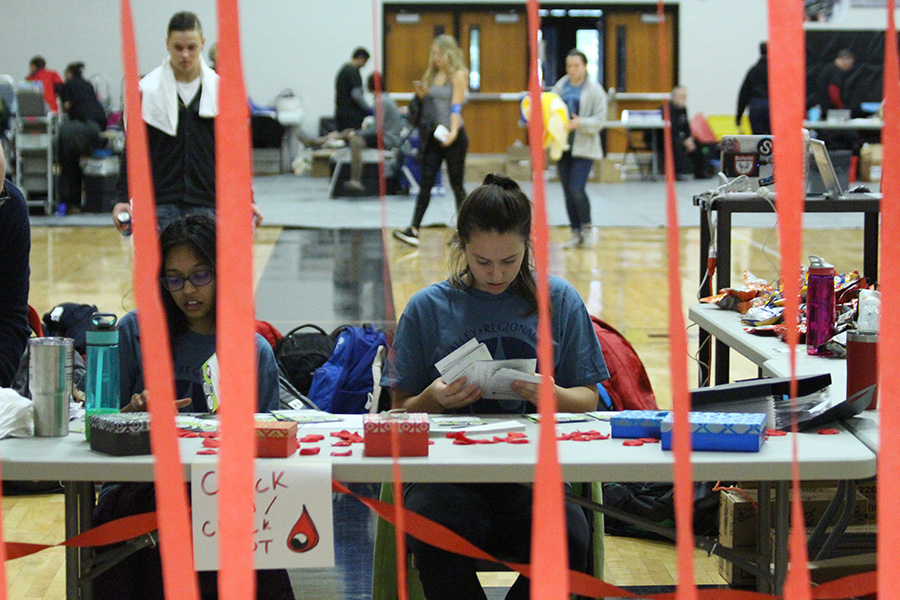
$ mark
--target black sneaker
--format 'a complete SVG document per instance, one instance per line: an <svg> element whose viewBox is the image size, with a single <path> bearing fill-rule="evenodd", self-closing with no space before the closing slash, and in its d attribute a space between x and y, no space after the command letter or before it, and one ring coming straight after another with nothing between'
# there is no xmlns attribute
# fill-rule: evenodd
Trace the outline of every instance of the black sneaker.
<svg viewBox="0 0 900 600"><path fill-rule="evenodd" d="M393 231L393 236L399 240L412 246L419 247L419 241L417 233L413 231L411 227L409 227L402 231L398 230Z"/></svg>

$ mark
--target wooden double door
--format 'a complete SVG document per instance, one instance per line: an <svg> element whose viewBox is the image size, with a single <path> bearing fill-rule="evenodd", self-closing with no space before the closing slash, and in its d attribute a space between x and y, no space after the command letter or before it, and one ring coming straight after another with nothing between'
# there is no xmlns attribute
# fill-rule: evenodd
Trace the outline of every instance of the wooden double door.
<svg viewBox="0 0 900 600"><path fill-rule="evenodd" d="M437 5L398 5L384 7L385 89L392 93L414 92L413 81L420 80L427 66L433 37L442 34L452 34L459 42L470 73L470 89L463 116L470 142L469 151L477 153L501 153L518 140L527 144L527 134L520 121L520 99L527 86L530 57L527 34L528 28L524 6L499 10L472 5L450 9ZM678 61L675 52L676 8L667 9L663 23L669 59L667 65L659 65L658 23L653 7L611 7L596 10L602 16L588 20L574 15L583 13L583 9L552 8L551 14L542 25L544 32L553 27L558 49L542 59L556 61L556 78L564 73L565 54L576 44L574 32L583 27L595 28L598 34L602 84L605 89L616 87L621 93L668 92L674 84ZM615 121L623 108L654 108L657 103L617 104L607 117ZM607 151L622 151L626 142L611 136L607 141ZM544 86L551 87L554 81L547 81Z"/></svg>
<svg viewBox="0 0 900 600"><path fill-rule="evenodd" d="M437 10L392 10L385 8L385 89L390 92L414 92L413 81L420 80L428 64L432 40L438 34L451 34L458 40L470 70L469 95L462 114L469 141L469 153L502 153L517 140L526 141L524 130L519 123L519 98L527 86L528 51L527 44L527 25L524 9L512 11L471 10L459 11Z"/></svg>

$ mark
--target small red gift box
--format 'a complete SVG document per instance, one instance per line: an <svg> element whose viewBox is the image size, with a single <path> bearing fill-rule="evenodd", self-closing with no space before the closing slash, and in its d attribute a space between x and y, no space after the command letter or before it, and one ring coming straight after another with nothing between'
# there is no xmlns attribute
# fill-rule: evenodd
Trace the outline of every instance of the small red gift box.
<svg viewBox="0 0 900 600"><path fill-rule="evenodd" d="M257 456L264 458L285 458L297 451L299 444L297 437L298 426L296 422L268 421L257 421L254 426L257 443Z"/></svg>
<svg viewBox="0 0 900 600"><path fill-rule="evenodd" d="M428 456L429 421L426 413L383 413L381 414L368 414L364 416L364 455L372 457L387 457L392 455L391 446L391 428L397 426L399 436L399 456Z"/></svg>

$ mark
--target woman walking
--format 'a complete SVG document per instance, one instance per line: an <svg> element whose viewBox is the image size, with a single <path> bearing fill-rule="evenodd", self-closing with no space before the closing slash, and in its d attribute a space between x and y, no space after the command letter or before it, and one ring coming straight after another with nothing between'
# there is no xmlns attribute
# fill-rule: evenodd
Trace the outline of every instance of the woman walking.
<svg viewBox="0 0 900 600"><path fill-rule="evenodd" d="M421 172L420 185L411 225L403 231L394 231L394 237L413 246L419 246L418 231L430 201L431 190L436 180L442 162L446 160L448 176L455 198L457 210L465 197L465 191L463 186L465 161L468 143L461 112L466 93L468 73L463 61L463 55L455 39L449 35L438 35L431 45L429 64L423 76L423 80L414 82L416 88L415 95L410 107L410 121L418 127L419 135Z"/></svg>

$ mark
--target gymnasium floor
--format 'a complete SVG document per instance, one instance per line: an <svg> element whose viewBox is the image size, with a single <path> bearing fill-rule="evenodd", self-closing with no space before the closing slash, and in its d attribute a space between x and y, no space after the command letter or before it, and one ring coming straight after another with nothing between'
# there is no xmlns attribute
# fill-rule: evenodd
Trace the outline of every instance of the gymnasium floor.
<svg viewBox="0 0 900 600"><path fill-rule="evenodd" d="M283 332L309 321L328 329L343 323L366 321L386 326L401 311L411 293L446 276L445 242L452 219L452 199L448 196L433 199L418 250L390 238L389 228L406 226L414 204L411 197L390 197L383 206L377 199L329 200L326 180L287 175L258 178L254 184L255 197L266 217L266 225L258 230L254 250L257 314ZM615 326L631 341L645 363L661 407L670 406L666 312L670 303L666 271L665 201L663 182L632 182L621 184L590 184L595 226L599 225L599 241L593 249L566 251L561 246L568 236L559 183L547 182L548 220L551 226L550 272L570 280L582 295L590 311ZM106 225L107 216L79 215L64 217L32 217L32 303L41 314L61 302L84 302L121 314L135 306L131 286L131 242ZM291 572L298 599L362 599L370 596L371 556L374 520L356 501L341 497L335 500L338 569ZM606 544L606 580L645 591L675 584L675 556L671 544L609 537ZM778 275L778 238L772 215L755 215L735 218L732 279L737 282L745 268L770 281ZM62 541L62 495L3 498L4 538L32 542ZM862 244L861 217L837 219L827 215L806 216L805 253L821 253L841 271L861 269ZM65 594L61 551L51 550L6 564L10 598L63 598ZM678 182L681 259L681 309L695 302L698 283L698 214L690 198L713 185L711 180ZM697 551L697 584L721 585L714 560ZM748 363L733 359L732 378L753 376L756 370ZM502 598L509 575L491 575L492 594ZM690 354L695 353L696 329L689 326ZM696 369L692 361L689 382L696 382Z"/></svg>

